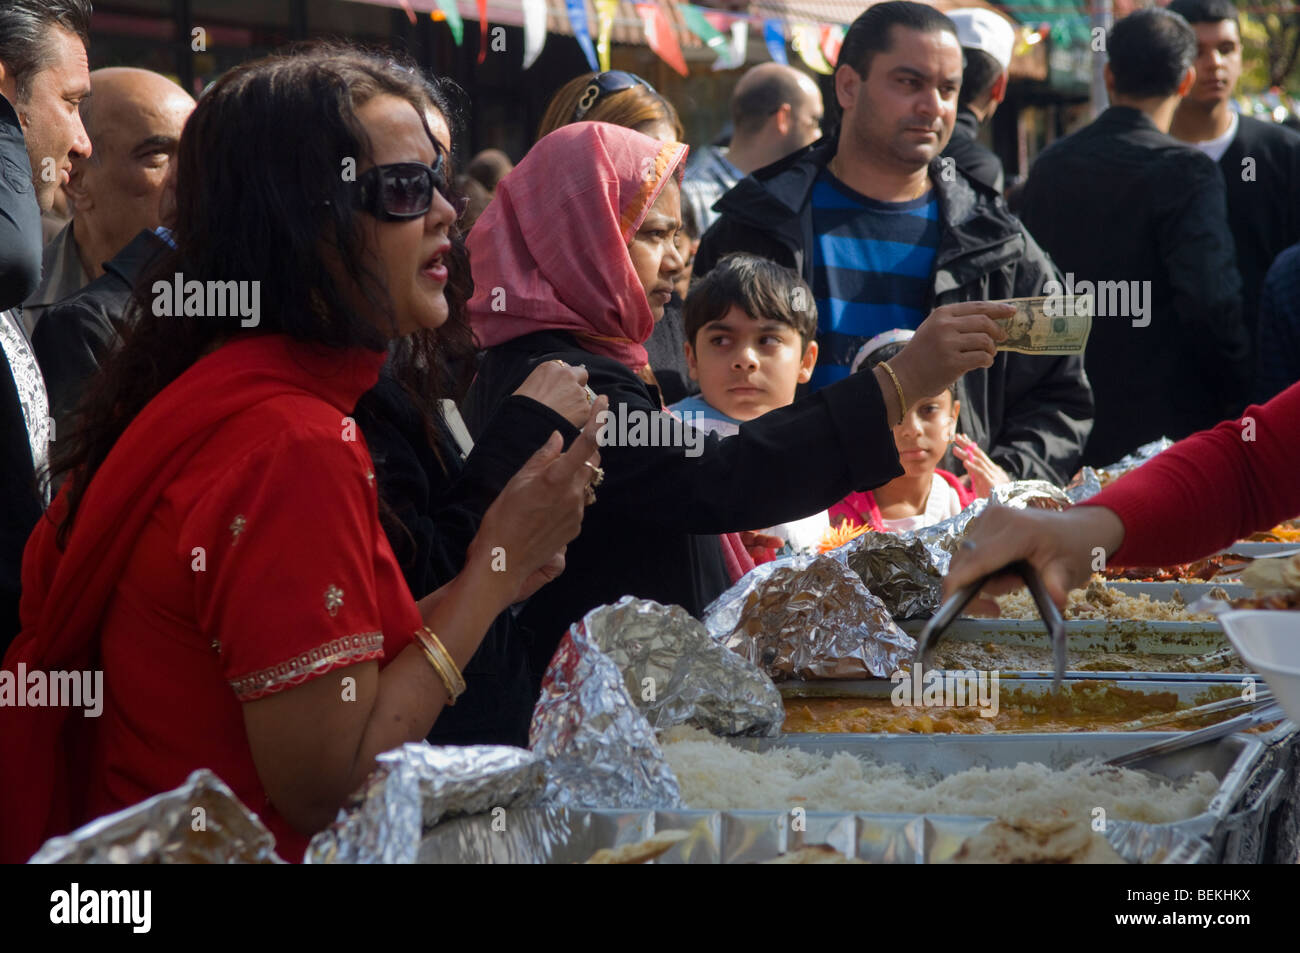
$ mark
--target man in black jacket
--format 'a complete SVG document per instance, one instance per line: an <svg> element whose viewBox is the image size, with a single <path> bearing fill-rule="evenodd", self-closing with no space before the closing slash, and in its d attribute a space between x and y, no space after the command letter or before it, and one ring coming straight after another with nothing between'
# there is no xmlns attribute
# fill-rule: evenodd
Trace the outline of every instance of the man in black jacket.
<svg viewBox="0 0 1300 953"><path fill-rule="evenodd" d="M1300 135L1279 124L1238 115L1231 104L1242 69L1242 50L1236 6L1229 0L1175 0L1167 7L1187 19L1197 37L1196 82L1175 111L1170 134L1202 151L1218 164L1226 186L1228 222L1236 248L1236 260L1242 280L1243 316L1253 345L1256 339L1261 289L1265 275L1279 252L1300 240Z"/></svg>
<svg viewBox="0 0 1300 953"><path fill-rule="evenodd" d="M166 246L166 241L154 229L141 230L112 260L103 263L104 273L75 293L48 307L32 333L32 344L46 383L51 416L59 427L63 425L79 400L87 383L119 341L137 278Z"/></svg>
<svg viewBox="0 0 1300 953"><path fill-rule="evenodd" d="M726 253L746 250L796 269L813 288L819 315L819 384L846 376L857 349L874 334L897 327L915 328L932 308L952 303L1042 295L1057 276L1052 263L992 190L959 174L945 176L940 154L952 134L963 60L952 22L932 8L916 3L890 2L873 5L854 22L844 40L835 77L837 100L844 112L840 134L750 175L717 203L722 216L704 237L696 261L696 274L703 275ZM1002 352L990 369L968 372L959 383L960 427L1014 478L1041 478L1062 484L1075 472L1091 426L1092 396L1079 358L1030 356Z"/></svg>
<svg viewBox="0 0 1300 953"><path fill-rule="evenodd" d="M75 105L90 91L85 46L89 30L90 4L85 0L6 0L0 7L0 346L6 359L0 363L0 654L18 631L21 560L26 541L46 502L35 475L47 457L49 418L45 388L17 307L38 284L42 235L39 213L52 207L55 189L66 180L73 157L90 154L90 146Z"/></svg>
<svg viewBox="0 0 1300 953"><path fill-rule="evenodd" d="M1008 69L1012 57L1015 38L1014 29L1004 17L986 8L965 8L948 11L948 16L956 25L965 60L956 120L951 139L942 156L954 160L956 170L1000 193L1004 186L1004 171L999 157L978 141L981 125L990 121L998 106L1005 97L1009 78Z"/></svg>
<svg viewBox="0 0 1300 953"><path fill-rule="evenodd" d="M1104 466L1160 435L1178 439L1235 414L1243 405L1250 365L1247 333L1241 315L1240 281L1226 217L1223 180L1211 159L1165 134L1179 99L1192 85L1196 37L1182 17L1161 9L1143 9L1117 22L1108 38L1106 76L1112 104L1094 123L1045 149L1032 168L1022 196L1024 222L1066 273L1066 287L1096 283L1095 316L1085 358L1097 403L1095 427L1085 452L1085 463Z"/></svg>

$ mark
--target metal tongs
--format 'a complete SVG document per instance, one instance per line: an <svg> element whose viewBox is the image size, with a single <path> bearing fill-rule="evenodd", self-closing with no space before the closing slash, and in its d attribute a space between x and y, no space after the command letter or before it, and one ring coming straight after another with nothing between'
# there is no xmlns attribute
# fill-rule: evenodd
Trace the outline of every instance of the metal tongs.
<svg viewBox="0 0 1300 953"><path fill-rule="evenodd" d="M1060 689L1066 667L1066 631L1063 617L1048 593L1036 570L1026 561L1017 561L976 580L955 592L939 609L926 625L918 638L916 657L922 666L928 666L931 652L948 627L957 619L963 610L978 594L991 578L1006 573L1018 574L1025 582L1034 599L1053 647L1054 661L1053 690Z"/></svg>

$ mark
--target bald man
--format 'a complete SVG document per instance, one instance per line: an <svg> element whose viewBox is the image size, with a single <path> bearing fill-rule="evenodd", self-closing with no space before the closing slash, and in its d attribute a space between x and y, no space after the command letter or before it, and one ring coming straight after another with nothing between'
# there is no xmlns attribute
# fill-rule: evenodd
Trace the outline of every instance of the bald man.
<svg viewBox="0 0 1300 953"><path fill-rule="evenodd" d="M712 210L712 205L745 176L809 145L820 138L823 113L823 100L818 86L808 75L788 66L775 63L763 63L747 71L738 82L730 101L734 132L728 149L708 146L696 151L696 159L687 170L682 195L683 206L693 215L699 233L703 234L719 215Z"/></svg>
<svg viewBox="0 0 1300 953"><path fill-rule="evenodd" d="M159 74L142 69L114 67L91 72L91 96L82 101L81 116L93 148L89 157L74 158L66 189L73 218L44 249L42 283L24 307L24 318L30 333L46 310L104 273L104 263L117 255L140 231L158 228L163 187L185 123L195 102L179 85Z"/></svg>

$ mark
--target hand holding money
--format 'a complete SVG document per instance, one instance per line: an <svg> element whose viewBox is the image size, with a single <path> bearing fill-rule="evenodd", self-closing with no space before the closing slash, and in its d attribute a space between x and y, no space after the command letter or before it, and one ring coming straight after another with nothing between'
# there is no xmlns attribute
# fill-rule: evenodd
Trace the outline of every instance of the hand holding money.
<svg viewBox="0 0 1300 953"><path fill-rule="evenodd" d="M996 346L998 350L1033 355L1073 355L1083 353L1091 330L1093 310L1093 301L1091 295L1060 294L1051 296L1009 299L1001 303L1013 306L1016 311L1008 318L995 320L1006 332L1007 338Z"/></svg>
<svg viewBox="0 0 1300 953"><path fill-rule="evenodd" d="M908 406L923 398L939 394L970 370L992 366L1000 342L1006 338L1006 332L997 319L1008 320L1015 312L1014 305L1008 303L972 301L936 307L921 324L901 352L886 362L895 373ZM876 373L891 421L898 420L907 407L897 409L897 395L892 380L877 368Z"/></svg>

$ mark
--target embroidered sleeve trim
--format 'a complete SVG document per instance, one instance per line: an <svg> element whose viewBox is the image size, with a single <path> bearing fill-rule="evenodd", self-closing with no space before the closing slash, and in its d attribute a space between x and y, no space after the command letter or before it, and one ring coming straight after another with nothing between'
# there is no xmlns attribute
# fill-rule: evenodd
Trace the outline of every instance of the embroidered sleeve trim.
<svg viewBox="0 0 1300 953"><path fill-rule="evenodd" d="M248 702L303 683L336 668L382 658L384 639L382 632L371 632L350 635L315 647L289 660L229 681L231 687L240 702Z"/></svg>

